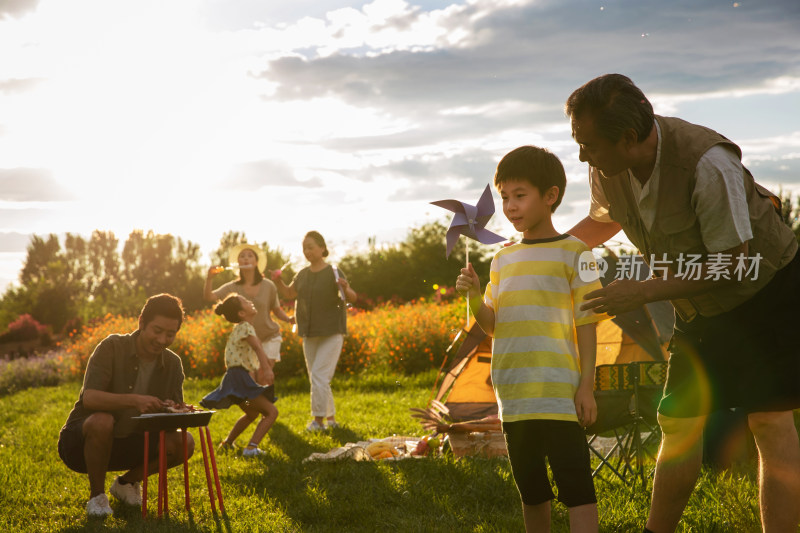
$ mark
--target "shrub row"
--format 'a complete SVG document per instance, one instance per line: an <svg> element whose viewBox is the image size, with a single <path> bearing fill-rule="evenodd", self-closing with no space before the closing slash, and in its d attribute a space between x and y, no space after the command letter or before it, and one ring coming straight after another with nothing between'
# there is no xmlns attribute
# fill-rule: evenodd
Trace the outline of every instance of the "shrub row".
<svg viewBox="0 0 800 533"><path fill-rule="evenodd" d="M68 379L72 379L70 364L60 352L51 351L44 354L31 357L11 360L0 359L0 397L30 388L57 385Z"/></svg>
<svg viewBox="0 0 800 533"><path fill-rule="evenodd" d="M49 328L35 320L30 314L23 314L8 325L7 331L0 336L0 343L15 342L37 340L43 340L49 342L50 338Z"/></svg>
<svg viewBox="0 0 800 533"><path fill-rule="evenodd" d="M459 329L464 325L464 301L442 302L422 300L402 305L388 305L369 311L352 309L348 311L348 331L337 371L349 374L358 374L371 369L412 374L441 365L446 349ZM172 348L182 359L186 375L193 377L214 377L224 373L224 347L233 326L208 309L187 317ZM87 361L95 346L109 334L134 331L137 326L135 318L109 315L94 323L84 327L80 333L70 333L63 346L69 362L69 371L74 376L81 377ZM280 376L301 375L305 370L301 340L288 324L280 322L282 336L281 361L275 369Z"/></svg>

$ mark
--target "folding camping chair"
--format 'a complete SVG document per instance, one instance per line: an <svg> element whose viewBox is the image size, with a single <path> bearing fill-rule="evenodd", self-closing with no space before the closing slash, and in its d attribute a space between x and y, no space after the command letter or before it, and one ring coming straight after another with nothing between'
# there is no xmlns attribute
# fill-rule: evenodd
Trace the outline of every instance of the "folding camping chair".
<svg viewBox="0 0 800 533"><path fill-rule="evenodd" d="M654 457L652 450L661 438L656 418L656 410L666 376L666 362L651 361L597 366L595 376L595 397L598 408L598 417L596 422L586 430L591 453L599 459L599 464L593 471L593 476L608 482L601 472L605 469L625 483L633 486L638 479L645 486L644 460L646 455ZM610 449L600 449L600 437L613 439Z"/></svg>

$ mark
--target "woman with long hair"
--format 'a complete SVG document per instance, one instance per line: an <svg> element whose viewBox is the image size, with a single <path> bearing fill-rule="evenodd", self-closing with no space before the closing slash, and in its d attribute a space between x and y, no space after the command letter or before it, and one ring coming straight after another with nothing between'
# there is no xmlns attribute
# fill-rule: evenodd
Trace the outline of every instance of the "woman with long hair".
<svg viewBox="0 0 800 533"><path fill-rule="evenodd" d="M230 265L237 265L239 275L238 279L226 283L212 291L212 278L222 271L221 267L213 266L209 268L204 289L204 299L214 303L233 293L243 296L255 304L256 312L253 322L256 334L267 356L271 369L280 359L280 348L282 340L279 326L273 321L272 316L289 323L294 323L294 318L287 315L280 305L275 284L261 274L267 267L266 253L257 246L243 243L232 248L229 254Z"/></svg>

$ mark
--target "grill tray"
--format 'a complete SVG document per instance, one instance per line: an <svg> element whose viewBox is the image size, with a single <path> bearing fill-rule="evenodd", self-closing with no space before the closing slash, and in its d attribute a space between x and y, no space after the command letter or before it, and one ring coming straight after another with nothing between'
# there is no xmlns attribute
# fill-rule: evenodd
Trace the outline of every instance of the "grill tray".
<svg viewBox="0 0 800 533"><path fill-rule="evenodd" d="M131 418L137 422L137 432L150 431L173 430L182 428L207 426L211 417L216 411L196 411L198 412L180 413L149 413L140 415L136 417Z"/></svg>

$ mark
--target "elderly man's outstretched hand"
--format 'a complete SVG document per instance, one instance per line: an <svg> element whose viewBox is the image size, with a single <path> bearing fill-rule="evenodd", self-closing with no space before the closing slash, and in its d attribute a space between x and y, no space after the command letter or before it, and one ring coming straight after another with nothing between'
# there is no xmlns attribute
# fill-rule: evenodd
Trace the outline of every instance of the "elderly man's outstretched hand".
<svg viewBox="0 0 800 533"><path fill-rule="evenodd" d="M581 305L580 309L585 310L590 309L596 313L606 313L610 315L616 315L639 308L646 303L642 290L642 283L634 280L615 280L604 288L587 293L583 299L588 301Z"/></svg>

